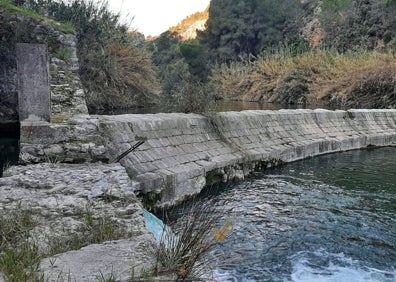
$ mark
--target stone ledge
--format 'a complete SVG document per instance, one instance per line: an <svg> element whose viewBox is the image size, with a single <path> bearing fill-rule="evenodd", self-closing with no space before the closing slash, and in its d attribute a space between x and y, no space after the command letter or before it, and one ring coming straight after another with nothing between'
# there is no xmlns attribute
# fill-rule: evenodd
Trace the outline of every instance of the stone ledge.
<svg viewBox="0 0 396 282"><path fill-rule="evenodd" d="M396 110L366 110L332 111L319 109L314 110L247 111L219 113L210 119L196 114L162 114L142 115L98 116L101 132L106 140L107 148L112 155L118 155L142 138L147 140L145 144L121 160L130 175L134 175L141 183L142 193L154 192L160 195L161 201L158 205L173 205L189 196L199 193L206 184L206 176L212 171L222 172L224 181L240 180L253 170L278 163L290 162L322 154L362 148L369 146L385 146L396 145Z"/></svg>

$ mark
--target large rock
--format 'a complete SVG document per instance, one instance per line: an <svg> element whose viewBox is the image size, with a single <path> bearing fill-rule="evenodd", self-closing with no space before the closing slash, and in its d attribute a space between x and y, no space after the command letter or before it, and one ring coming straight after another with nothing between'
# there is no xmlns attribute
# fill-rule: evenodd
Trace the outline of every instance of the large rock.
<svg viewBox="0 0 396 282"><path fill-rule="evenodd" d="M155 262L155 248L151 242L152 236L145 235L137 236L130 239L113 241L88 246L76 251L72 251L49 258L43 260L41 264L40 269L44 274L46 281L103 281L106 279L113 278L117 281L131 281L131 278L137 279L145 271L150 271Z"/></svg>

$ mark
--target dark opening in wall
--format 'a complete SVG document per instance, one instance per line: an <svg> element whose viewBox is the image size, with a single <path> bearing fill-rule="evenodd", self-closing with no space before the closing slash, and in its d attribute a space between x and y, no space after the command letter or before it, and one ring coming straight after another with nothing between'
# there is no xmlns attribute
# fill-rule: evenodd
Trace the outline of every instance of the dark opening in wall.
<svg viewBox="0 0 396 282"><path fill-rule="evenodd" d="M18 105L17 82L17 71L15 53L10 46L7 50L7 45L0 41L0 59L1 64L0 65L0 123L14 122L18 121Z"/></svg>
<svg viewBox="0 0 396 282"><path fill-rule="evenodd" d="M18 163L19 153L20 126L18 122L13 123L0 123L0 177L4 176L3 175L3 170L11 165L14 165Z"/></svg>

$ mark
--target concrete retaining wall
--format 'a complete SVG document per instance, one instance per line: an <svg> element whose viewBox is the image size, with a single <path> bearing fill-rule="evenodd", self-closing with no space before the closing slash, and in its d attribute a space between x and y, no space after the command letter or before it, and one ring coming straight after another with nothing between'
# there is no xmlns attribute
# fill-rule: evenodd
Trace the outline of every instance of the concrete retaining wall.
<svg viewBox="0 0 396 282"><path fill-rule="evenodd" d="M183 200L187 196L198 194L206 184L217 181L241 180L252 172L280 162L289 162L321 154L363 148L369 146L383 146L396 145L396 110L354 110L346 111L308 110L283 110L279 111L251 111L219 113L210 118L194 114L165 114L143 115L98 116L100 131L107 141L106 145L110 155L116 156L121 154L131 147L137 140L146 139L145 143L135 151L126 156L121 162L126 168L129 174L139 181L143 193L152 192L159 195L160 202L156 205L171 205Z"/></svg>

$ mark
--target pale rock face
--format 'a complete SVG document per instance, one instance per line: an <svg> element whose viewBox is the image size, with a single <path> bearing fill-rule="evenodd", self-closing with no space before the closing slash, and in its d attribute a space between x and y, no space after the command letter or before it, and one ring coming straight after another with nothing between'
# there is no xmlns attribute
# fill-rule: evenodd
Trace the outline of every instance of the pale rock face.
<svg viewBox="0 0 396 282"><path fill-rule="evenodd" d="M146 232L143 215L143 208L134 193L134 186L123 167L118 164L85 164L81 165L65 164L53 164L47 163L43 164L11 167L3 173L5 177L0 178L0 208L4 211L20 208L34 211L34 216L39 224L32 230L32 237L40 236L41 250L44 254L47 247L43 239L55 236L61 237L71 231L78 230L85 220L84 213L88 210L97 215L105 215L116 220L126 233L140 235Z"/></svg>
<svg viewBox="0 0 396 282"><path fill-rule="evenodd" d="M205 30L206 27L205 26L207 19L204 19L197 21L180 34L180 35L184 41L192 39L195 39L197 36L197 30L201 31Z"/></svg>

